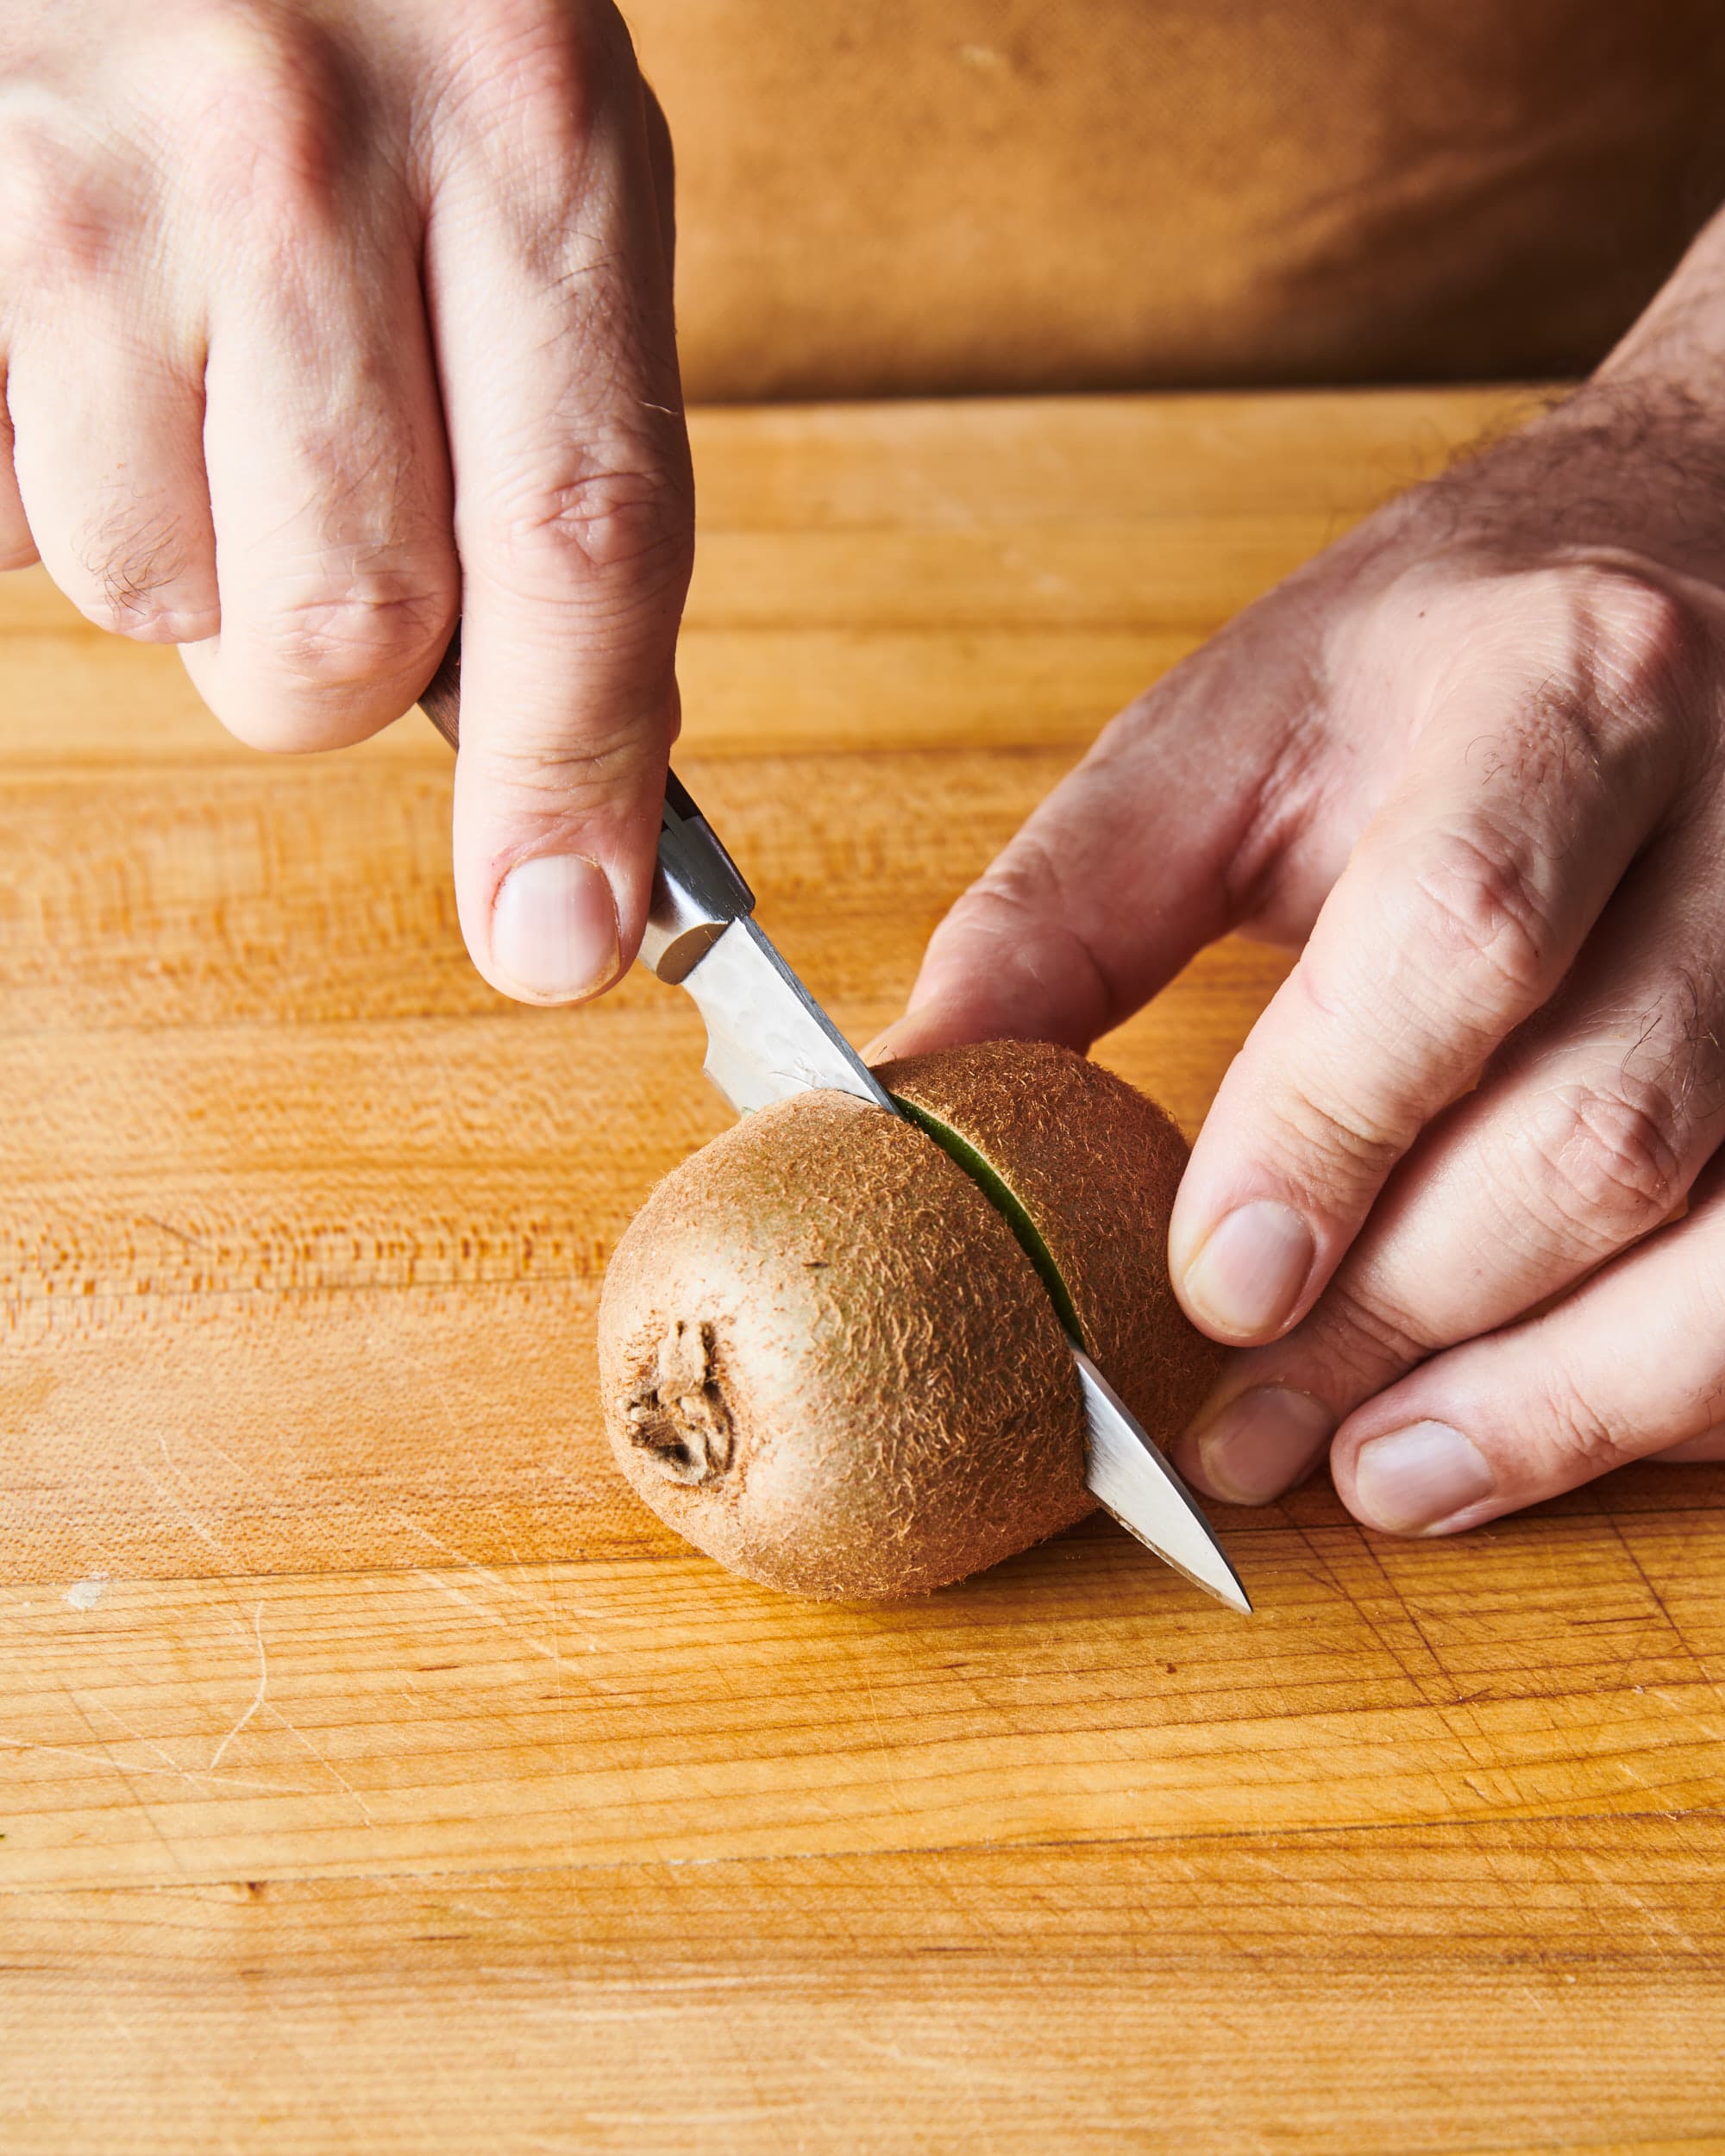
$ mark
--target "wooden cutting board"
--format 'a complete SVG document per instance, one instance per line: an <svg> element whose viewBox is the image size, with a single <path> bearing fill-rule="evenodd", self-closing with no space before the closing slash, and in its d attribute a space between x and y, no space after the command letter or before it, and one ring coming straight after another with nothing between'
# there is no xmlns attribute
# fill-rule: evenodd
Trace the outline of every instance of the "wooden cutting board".
<svg viewBox="0 0 1725 2156"><path fill-rule="evenodd" d="M1218 1515L1262 1614L1236 1620L1099 1521L914 1608L811 1608L744 1586L681 1547L623 1489L599 1437L591 1331L605 1255L652 1181L725 1119L700 1081L694 1011L647 977L583 1013L510 1007L466 963L448 885L448 755L419 719L343 757L267 762L203 717L172 655L102 638L31 573L0 586L0 2146L25 2152L1178 2150L1688 2150L1725 2147L1725 1470L1643 1469L1458 1542L1410 1545L1365 1535L1317 1485L1266 1511ZM856 1038L899 1008L929 927L1118 704L1371 505L1515 411L1503 395L1412 393L709 412L696 423L704 535L683 663L689 722L678 763L756 885L763 921ZM1242 945L1215 950L1102 1052L1194 1125L1282 963Z"/></svg>

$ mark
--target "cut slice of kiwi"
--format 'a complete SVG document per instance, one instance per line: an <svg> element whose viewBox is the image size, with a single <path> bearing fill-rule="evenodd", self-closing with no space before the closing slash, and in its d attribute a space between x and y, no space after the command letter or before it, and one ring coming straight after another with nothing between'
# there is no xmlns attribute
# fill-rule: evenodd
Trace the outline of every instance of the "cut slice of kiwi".
<svg viewBox="0 0 1725 2156"><path fill-rule="evenodd" d="M1072 1295L1047 1244L1026 1206L992 1163L957 1130L919 1105L894 1093L889 1095L902 1115L938 1144L977 1185L1003 1216L1040 1277L1069 1337L1079 1346L1084 1345L1084 1334Z"/></svg>
<svg viewBox="0 0 1725 2156"><path fill-rule="evenodd" d="M875 1074L910 1122L959 1169L1012 1228L1069 1336L1094 1359L1145 1428L1164 1434L1182 1428L1208 1391L1220 1351L1189 1325L1174 1294L1167 1267L1166 1230L1188 1150L1166 1112L1117 1075L1063 1046L1003 1040L888 1062Z"/></svg>

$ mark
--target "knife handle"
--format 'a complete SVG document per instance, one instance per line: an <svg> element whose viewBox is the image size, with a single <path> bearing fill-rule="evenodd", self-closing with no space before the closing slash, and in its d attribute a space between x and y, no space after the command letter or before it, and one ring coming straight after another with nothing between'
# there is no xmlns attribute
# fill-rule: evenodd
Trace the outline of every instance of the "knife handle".
<svg viewBox="0 0 1725 2156"><path fill-rule="evenodd" d="M459 726L461 652L461 630L458 624L436 672L418 700L421 709L452 749L459 749Z"/></svg>
<svg viewBox="0 0 1725 2156"><path fill-rule="evenodd" d="M640 950L641 959L660 979L674 985L681 982L732 921L753 912L755 896L686 787L668 769L656 875ZM461 633L458 626L436 673L419 700L428 718L453 749L460 746Z"/></svg>

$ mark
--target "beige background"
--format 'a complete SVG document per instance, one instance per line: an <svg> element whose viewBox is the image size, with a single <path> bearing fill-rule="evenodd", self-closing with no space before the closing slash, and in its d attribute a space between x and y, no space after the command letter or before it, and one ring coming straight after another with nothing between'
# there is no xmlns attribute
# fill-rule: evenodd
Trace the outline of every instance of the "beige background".
<svg viewBox="0 0 1725 2156"><path fill-rule="evenodd" d="M623 0L646 69L670 115L680 163L680 300L687 386L692 398L826 397L913 392L1534 376L1584 369L1628 323L1725 190L1725 10L1696 0Z"/></svg>

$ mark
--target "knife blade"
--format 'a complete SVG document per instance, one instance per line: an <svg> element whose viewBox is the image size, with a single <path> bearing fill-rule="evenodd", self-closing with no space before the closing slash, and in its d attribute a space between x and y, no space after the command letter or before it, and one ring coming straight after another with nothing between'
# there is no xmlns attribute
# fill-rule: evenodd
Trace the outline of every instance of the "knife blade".
<svg viewBox="0 0 1725 2156"><path fill-rule="evenodd" d="M657 864L640 957L661 980L686 989L700 1010L709 1038L704 1069L738 1115L812 1088L844 1090L894 1116L901 1112L754 919L755 896L686 787L668 773ZM1079 1343L1070 1342L1087 1424L1087 1486L1120 1525L1188 1580L1243 1614L1252 1608L1235 1570L1186 1486ZM451 746L459 744L459 639L420 703Z"/></svg>

